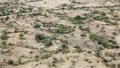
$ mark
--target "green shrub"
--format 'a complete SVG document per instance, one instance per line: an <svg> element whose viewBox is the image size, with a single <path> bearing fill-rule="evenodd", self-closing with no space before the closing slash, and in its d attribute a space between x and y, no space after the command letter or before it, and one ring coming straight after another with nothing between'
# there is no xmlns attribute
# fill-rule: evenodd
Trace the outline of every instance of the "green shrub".
<svg viewBox="0 0 120 68"><path fill-rule="evenodd" d="M6 33L3 33L1 37L2 40L6 40L10 37L9 36L8 37Z"/></svg>
<svg viewBox="0 0 120 68"><path fill-rule="evenodd" d="M14 63L14 62L11 58L10 61L9 59L7 63L10 65L13 65Z"/></svg>
<svg viewBox="0 0 120 68"><path fill-rule="evenodd" d="M74 20L78 20L76 21L81 20L82 20L82 17L78 15L74 17Z"/></svg>
<svg viewBox="0 0 120 68"><path fill-rule="evenodd" d="M82 32L81 35L82 37L86 37L87 32L86 34L86 32Z"/></svg>
<svg viewBox="0 0 120 68"><path fill-rule="evenodd" d="M48 47L52 46L52 42L53 41L49 40L47 42L46 40L45 46Z"/></svg>
<svg viewBox="0 0 120 68"><path fill-rule="evenodd" d="M83 20L87 19L84 17L80 17L82 16L78 15L74 17L73 17L72 21L74 22L72 23L79 24L83 24Z"/></svg>
<svg viewBox="0 0 120 68"><path fill-rule="evenodd" d="M68 47L66 44L64 44L55 52L57 53L61 52L64 53L68 53L69 52Z"/></svg>
<svg viewBox="0 0 120 68"><path fill-rule="evenodd" d="M58 61L59 60L55 57L54 56L52 63L57 63Z"/></svg>
<svg viewBox="0 0 120 68"><path fill-rule="evenodd" d="M42 26L42 24L38 22L39 23L35 23L34 28L41 28Z"/></svg>
<svg viewBox="0 0 120 68"><path fill-rule="evenodd" d="M46 39L48 37L43 34L37 34L35 35L35 39L37 42L41 42L41 41Z"/></svg>
<svg viewBox="0 0 120 68"><path fill-rule="evenodd" d="M106 13L104 12L101 13L102 16L106 16Z"/></svg>
<svg viewBox="0 0 120 68"><path fill-rule="evenodd" d="M73 47L75 48L77 53L79 53L83 52L83 51L79 45L77 45Z"/></svg>
<svg viewBox="0 0 120 68"><path fill-rule="evenodd" d="M94 10L93 12L92 10L92 14L98 14L100 12L98 10Z"/></svg>

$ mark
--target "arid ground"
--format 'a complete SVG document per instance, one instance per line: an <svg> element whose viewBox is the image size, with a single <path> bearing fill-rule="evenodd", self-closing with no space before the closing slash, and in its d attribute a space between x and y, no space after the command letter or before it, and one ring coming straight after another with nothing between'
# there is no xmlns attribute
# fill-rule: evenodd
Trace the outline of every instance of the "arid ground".
<svg viewBox="0 0 120 68"><path fill-rule="evenodd" d="M0 68L120 68L120 0L0 0Z"/></svg>

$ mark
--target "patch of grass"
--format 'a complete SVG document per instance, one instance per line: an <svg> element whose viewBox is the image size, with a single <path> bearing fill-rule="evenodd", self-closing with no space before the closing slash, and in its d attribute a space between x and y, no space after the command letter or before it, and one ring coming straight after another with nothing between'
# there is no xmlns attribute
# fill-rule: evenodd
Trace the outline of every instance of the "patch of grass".
<svg viewBox="0 0 120 68"><path fill-rule="evenodd" d="M95 20L104 21L110 19L108 17L104 16L96 16L92 18Z"/></svg>
<svg viewBox="0 0 120 68"><path fill-rule="evenodd" d="M42 55L41 54L41 59L46 59L50 57L50 54L46 53Z"/></svg>
<svg viewBox="0 0 120 68"><path fill-rule="evenodd" d="M75 48L77 53L79 53L83 52L83 51L79 45L77 45L73 47Z"/></svg>
<svg viewBox="0 0 120 68"><path fill-rule="evenodd" d="M90 39L93 41L95 41L99 44L103 45L104 48L118 48L118 46L116 42L116 41L105 39L105 38L100 36L96 34L90 34Z"/></svg>
<svg viewBox="0 0 120 68"><path fill-rule="evenodd" d="M92 14L99 14L99 11L98 10L94 10L93 12L92 10Z"/></svg>
<svg viewBox="0 0 120 68"><path fill-rule="evenodd" d="M83 25L80 25L79 27L80 29L89 33L90 33L90 27L83 27Z"/></svg>
<svg viewBox="0 0 120 68"><path fill-rule="evenodd" d="M35 12L28 15L32 17L42 15L42 13L40 12Z"/></svg>
<svg viewBox="0 0 120 68"><path fill-rule="evenodd" d="M54 33L67 34L73 32L74 30L71 26L67 26L60 24L58 26L57 24L54 28L50 28L49 31Z"/></svg>

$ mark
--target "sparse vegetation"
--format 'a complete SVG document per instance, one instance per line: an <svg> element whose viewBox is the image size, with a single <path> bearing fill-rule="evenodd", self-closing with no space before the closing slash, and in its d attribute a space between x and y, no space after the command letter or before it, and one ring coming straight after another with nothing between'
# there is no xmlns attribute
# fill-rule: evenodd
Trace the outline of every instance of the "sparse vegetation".
<svg viewBox="0 0 120 68"><path fill-rule="evenodd" d="M83 0L0 0L0 68L83 68L100 68L98 67L105 68L120 68L120 63L119 65L120 59L119 60L120 55L120 41L119 43L120 37L120 26L119 28L120 22L120 7L119 3L120 1L116 0Z"/></svg>
<svg viewBox="0 0 120 68"><path fill-rule="evenodd" d="M95 41L99 44L103 45L103 47L108 48L116 48L117 45L115 41L106 39L105 38L100 36L96 34L90 34L90 39L93 41Z"/></svg>

